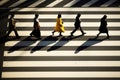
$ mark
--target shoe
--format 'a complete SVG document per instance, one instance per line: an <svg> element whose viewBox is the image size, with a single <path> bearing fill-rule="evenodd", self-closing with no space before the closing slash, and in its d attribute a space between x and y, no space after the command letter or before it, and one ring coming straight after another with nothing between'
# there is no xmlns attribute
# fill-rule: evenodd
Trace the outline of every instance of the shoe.
<svg viewBox="0 0 120 80"><path fill-rule="evenodd" d="M18 39L20 39L20 36L15 37Z"/></svg>
<svg viewBox="0 0 120 80"><path fill-rule="evenodd" d="M54 35L54 32L52 32L52 35Z"/></svg>
<svg viewBox="0 0 120 80"><path fill-rule="evenodd" d="M83 35L87 33L82 33L82 35Z"/></svg>
<svg viewBox="0 0 120 80"><path fill-rule="evenodd" d="M107 36L107 40L108 39L111 37Z"/></svg>
<svg viewBox="0 0 120 80"><path fill-rule="evenodd" d="M73 36L72 32L70 36Z"/></svg>
<svg viewBox="0 0 120 80"><path fill-rule="evenodd" d="M30 34L30 37L32 37L32 34Z"/></svg>
<svg viewBox="0 0 120 80"><path fill-rule="evenodd" d="M59 36L63 36L61 33Z"/></svg>

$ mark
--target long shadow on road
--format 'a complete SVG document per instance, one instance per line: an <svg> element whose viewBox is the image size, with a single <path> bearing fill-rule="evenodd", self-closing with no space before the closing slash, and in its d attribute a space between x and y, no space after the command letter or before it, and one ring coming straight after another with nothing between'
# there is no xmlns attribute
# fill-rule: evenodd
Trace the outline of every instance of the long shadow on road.
<svg viewBox="0 0 120 80"><path fill-rule="evenodd" d="M108 38L100 39L91 38L89 39L80 46L76 48L78 49L75 50L75 53L77 53L92 46L93 45L94 45L103 41L107 39Z"/></svg>

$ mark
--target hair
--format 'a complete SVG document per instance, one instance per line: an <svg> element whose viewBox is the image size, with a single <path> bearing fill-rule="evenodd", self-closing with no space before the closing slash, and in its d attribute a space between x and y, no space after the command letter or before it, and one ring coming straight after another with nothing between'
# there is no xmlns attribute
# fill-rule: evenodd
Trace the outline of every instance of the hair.
<svg viewBox="0 0 120 80"><path fill-rule="evenodd" d="M40 14L35 14L36 19L39 15Z"/></svg>
<svg viewBox="0 0 120 80"><path fill-rule="evenodd" d="M59 12L58 17L59 18L61 18L61 14Z"/></svg>
<svg viewBox="0 0 120 80"><path fill-rule="evenodd" d="M104 21L107 17L107 15L104 15L102 18Z"/></svg>
<svg viewBox="0 0 120 80"><path fill-rule="evenodd" d="M77 17L80 17L82 15L79 13L78 12Z"/></svg>
<svg viewBox="0 0 120 80"><path fill-rule="evenodd" d="M13 18L14 16L14 14L11 14L10 18Z"/></svg>

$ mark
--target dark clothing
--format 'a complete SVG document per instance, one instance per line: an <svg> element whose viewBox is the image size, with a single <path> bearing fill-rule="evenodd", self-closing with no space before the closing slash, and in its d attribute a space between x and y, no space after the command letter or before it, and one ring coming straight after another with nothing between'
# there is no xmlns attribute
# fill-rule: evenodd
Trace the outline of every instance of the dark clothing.
<svg viewBox="0 0 120 80"><path fill-rule="evenodd" d="M75 24L74 22L75 28L79 28L80 26L81 21L80 21L79 17L76 17Z"/></svg>
<svg viewBox="0 0 120 80"><path fill-rule="evenodd" d="M108 33L107 25L107 21L105 21L102 17L101 22L101 24L99 29L100 33Z"/></svg>
<svg viewBox="0 0 120 80"><path fill-rule="evenodd" d="M16 29L15 24L15 20L13 18L9 20L9 29L7 34L6 37L8 37L11 32L14 31L14 32L16 36L16 37L20 37L19 36Z"/></svg>
<svg viewBox="0 0 120 80"><path fill-rule="evenodd" d="M76 17L75 23L74 24L75 28L71 33L72 36L73 34L73 33L77 31L79 28L82 33L83 35L84 33L82 29L80 23L81 25L81 22L79 18L80 17Z"/></svg>
<svg viewBox="0 0 120 80"><path fill-rule="evenodd" d="M105 14L101 20L101 23L99 28L99 32L96 37L96 40L101 33L106 33L107 35L108 40L109 38L109 36L107 26L107 20L106 22L107 16Z"/></svg>
<svg viewBox="0 0 120 80"><path fill-rule="evenodd" d="M34 19L34 26L33 24L34 29L33 30L30 34L30 35L34 35L36 37L40 38L41 36L40 29L39 20L38 19Z"/></svg>

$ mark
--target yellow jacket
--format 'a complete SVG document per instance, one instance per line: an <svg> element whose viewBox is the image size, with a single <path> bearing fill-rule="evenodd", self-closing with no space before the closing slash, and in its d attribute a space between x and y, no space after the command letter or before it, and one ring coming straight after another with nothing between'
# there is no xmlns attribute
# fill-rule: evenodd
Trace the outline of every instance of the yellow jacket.
<svg viewBox="0 0 120 80"><path fill-rule="evenodd" d="M57 18L57 22L55 27L54 30L54 31L59 32L64 32L65 30L64 26L63 25L62 19L61 18Z"/></svg>

